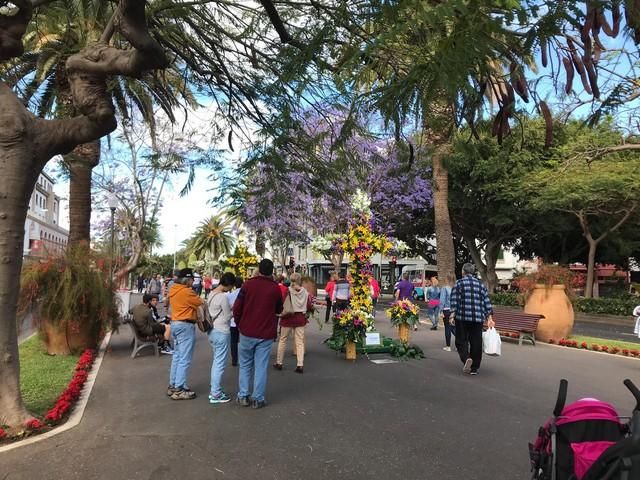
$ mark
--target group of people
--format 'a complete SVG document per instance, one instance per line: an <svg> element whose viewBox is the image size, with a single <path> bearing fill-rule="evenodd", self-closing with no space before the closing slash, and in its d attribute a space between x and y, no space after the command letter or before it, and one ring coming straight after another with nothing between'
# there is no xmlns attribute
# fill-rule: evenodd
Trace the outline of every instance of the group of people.
<svg viewBox="0 0 640 480"><path fill-rule="evenodd" d="M256 275L246 281L228 272L222 274L217 285L202 299L201 290L194 287L198 275L192 269L186 268L177 272L168 289L165 301L171 324L167 325L155 321L153 311L158 300L157 296L150 293L144 294L143 303L132 310L137 328L142 333L161 336L164 340L173 342L173 355L170 369L167 395L174 400L186 400L196 398L196 393L188 387L188 376L193 357L196 335L196 325L199 315L203 316L206 308L212 328L206 333L213 352L210 383L209 402L213 404L228 403L232 398L222 389L222 381L230 353L232 366L239 366L237 401L240 405L261 408L266 405L265 395L271 348L280 331L275 368L282 371L287 339L293 336L297 360L296 373L303 373L305 349L304 334L308 314L312 310L314 298L303 286L301 274L295 273L289 277L290 285L285 286L276 282L273 276L274 265L271 260L265 259L260 262Z"/></svg>
<svg viewBox="0 0 640 480"><path fill-rule="evenodd" d="M349 307L349 302L352 296L351 287L353 280L350 274L346 274L342 272L331 271L329 279L325 287L325 302L326 306L325 323L329 322L331 314L345 309ZM380 296L380 285L374 277L369 277L369 288L373 306L375 307Z"/></svg>
<svg viewBox="0 0 640 480"><path fill-rule="evenodd" d="M157 296L159 302L164 302L170 288L176 280L175 271L173 275L163 276L159 274L155 274L147 279L143 275L139 275L136 280L136 285L138 293L145 293ZM198 272L194 270L193 275L194 280L192 288L199 296L204 291L206 299L210 292L217 287L220 281L218 274L211 276L203 276Z"/></svg>

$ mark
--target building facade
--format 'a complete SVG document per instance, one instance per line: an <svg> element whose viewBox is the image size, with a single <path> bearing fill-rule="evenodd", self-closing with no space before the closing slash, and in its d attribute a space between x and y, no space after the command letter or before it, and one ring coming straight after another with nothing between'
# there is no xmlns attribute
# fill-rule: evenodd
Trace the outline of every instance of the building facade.
<svg viewBox="0 0 640 480"><path fill-rule="evenodd" d="M56 195L53 190L54 180L45 173L41 173L39 177L30 199L25 226L23 253L24 257L43 257L62 253L65 249L68 241L68 231L60 226L61 198Z"/></svg>

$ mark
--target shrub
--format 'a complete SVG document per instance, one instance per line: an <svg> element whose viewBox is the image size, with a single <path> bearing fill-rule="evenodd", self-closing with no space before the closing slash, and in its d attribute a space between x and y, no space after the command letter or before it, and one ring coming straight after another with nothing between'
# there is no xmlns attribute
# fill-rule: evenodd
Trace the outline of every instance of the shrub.
<svg viewBox="0 0 640 480"><path fill-rule="evenodd" d="M637 357L640 353L638 350L634 349L632 349L631 351L630 349L630 354L635 357Z"/></svg>
<svg viewBox="0 0 640 480"><path fill-rule="evenodd" d="M577 298L574 302L574 306L575 310L583 313L596 314L618 315L627 316L631 315L633 310L640 302L637 298L629 296L625 298L610 298L606 297L598 298Z"/></svg>
<svg viewBox="0 0 640 480"><path fill-rule="evenodd" d="M583 349L588 349L588 344L586 342L582 342L580 346Z"/></svg>
<svg viewBox="0 0 640 480"><path fill-rule="evenodd" d="M591 347L592 350L595 351L600 351L600 348L598 344L592 344Z"/></svg>
<svg viewBox="0 0 640 480"><path fill-rule="evenodd" d="M550 344L555 344L555 340L553 339L549 339L548 342Z"/></svg>
<svg viewBox="0 0 640 480"><path fill-rule="evenodd" d="M498 293L491 294L490 297L492 305L509 306L522 306L521 299L517 293L507 292L496 292Z"/></svg>
<svg viewBox="0 0 640 480"><path fill-rule="evenodd" d="M614 354L618 354L616 353L620 352L620 348L615 346L614 347L613 346L609 352L609 353Z"/></svg>
<svg viewBox="0 0 640 480"><path fill-rule="evenodd" d="M606 353L607 351L608 353L609 347L605 345L601 346L600 349L601 351Z"/></svg>
<svg viewBox="0 0 640 480"><path fill-rule="evenodd" d="M629 356L629 352L630 353L628 349L622 349L622 354L625 356Z"/></svg>

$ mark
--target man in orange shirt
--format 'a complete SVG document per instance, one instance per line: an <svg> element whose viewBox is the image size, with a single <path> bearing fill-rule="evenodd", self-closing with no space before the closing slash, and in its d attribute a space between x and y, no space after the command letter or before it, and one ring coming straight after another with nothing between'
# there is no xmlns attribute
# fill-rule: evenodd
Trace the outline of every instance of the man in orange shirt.
<svg viewBox="0 0 640 480"><path fill-rule="evenodd" d="M171 365L169 387L167 393L172 400L186 400L195 398L196 394L187 387L187 376L192 360L195 341L195 327L197 316L197 309L203 305L203 301L192 289L194 276L192 269L186 268L179 271L178 278L169 291L168 298L172 314L171 331L174 347L174 352Z"/></svg>

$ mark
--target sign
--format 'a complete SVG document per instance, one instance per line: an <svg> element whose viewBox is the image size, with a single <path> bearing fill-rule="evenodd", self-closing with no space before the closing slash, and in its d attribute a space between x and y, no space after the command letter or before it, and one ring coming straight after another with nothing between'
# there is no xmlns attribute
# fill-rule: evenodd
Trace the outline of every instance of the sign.
<svg viewBox="0 0 640 480"><path fill-rule="evenodd" d="M367 332L366 335L365 342L365 346L380 346L382 345L381 334L378 332Z"/></svg>

